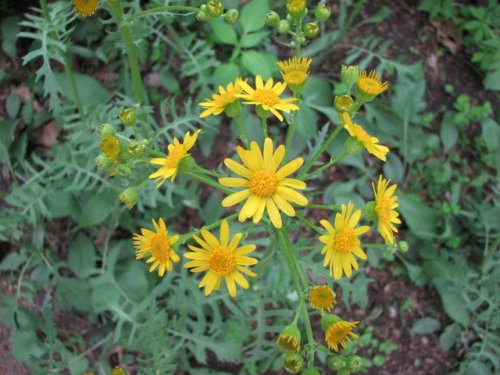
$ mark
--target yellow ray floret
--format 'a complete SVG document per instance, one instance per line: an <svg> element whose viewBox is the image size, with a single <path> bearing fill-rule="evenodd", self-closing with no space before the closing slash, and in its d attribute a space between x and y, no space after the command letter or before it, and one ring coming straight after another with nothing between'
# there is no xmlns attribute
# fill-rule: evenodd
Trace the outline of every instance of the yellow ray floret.
<svg viewBox="0 0 500 375"><path fill-rule="evenodd" d="M256 89L252 88L250 85L243 81L240 84L245 94L239 94L240 98L247 100L244 104L251 104L259 106L264 110L272 113L281 121L283 121L283 115L278 111L283 111L288 113L291 111L299 110L299 108L296 104L290 103L297 100L296 98L281 98L280 96L284 91L287 83L279 82L275 84L271 77L264 85L261 75L256 75Z"/></svg>
<svg viewBox="0 0 500 375"><path fill-rule="evenodd" d="M239 216L241 222L253 216L253 223L259 223L266 210L275 228L282 228L282 221L280 210L289 216L295 216L295 210L290 203L303 206L308 204L308 199L296 191L307 188L304 181L287 177L299 169L303 163L303 158L294 159L281 168L279 168L285 154L285 147L281 144L274 152L271 138L265 138L263 152L255 141L251 143L249 151L239 146L237 152L242 161L243 165L231 159L225 159L224 163L229 169L244 178L219 178L219 184L230 187L243 187L244 189L225 198L222 202L223 207L229 207L247 199L240 211Z"/></svg>
<svg viewBox="0 0 500 375"><path fill-rule="evenodd" d="M356 322L338 321L338 322L331 324L327 329L325 333L325 340L328 346L332 350L339 351L339 345L345 348L347 344L347 342L351 342L351 337L356 338L360 337L351 331L360 323Z"/></svg>
<svg viewBox="0 0 500 375"><path fill-rule="evenodd" d="M149 179L155 179L159 181L157 188L161 186L167 178L171 178L172 183L178 173L178 169L182 159L189 155L188 151L193 147L201 130L197 130L192 136L189 131L185 136L182 143L174 136L173 143L168 145L168 155L164 158L154 158L150 160L150 163L161 166L158 170L149 176Z"/></svg>
<svg viewBox="0 0 500 375"><path fill-rule="evenodd" d="M226 88L218 86L219 94L213 94L211 99L205 99L205 101L199 104L203 108L207 109L200 114L200 119L212 115L217 115L221 114L225 110L227 106L235 102L239 99L238 95L241 94L242 90L240 83L243 81L242 78L237 78L234 83L229 83Z"/></svg>
<svg viewBox="0 0 500 375"><path fill-rule="evenodd" d="M378 144L379 140L378 138L372 136L365 131L363 127L357 124L353 124L351 119L348 113L344 112L341 115L341 119L344 125L344 127L352 137L359 141L368 152L383 161L387 159L386 155L390 151L388 147Z"/></svg>
<svg viewBox="0 0 500 375"><path fill-rule="evenodd" d="M386 180L383 176L379 176L378 183L376 188L372 181L372 186L375 196L375 211L377 215L378 231L384 239L386 243L394 243L394 233L398 233L398 230L394 224L401 224L401 220L399 218L399 214L395 209L400 205L396 202L398 197L394 194L397 188L397 184L389 186L391 180Z"/></svg>
<svg viewBox="0 0 500 375"><path fill-rule="evenodd" d="M154 219L152 221L155 231L143 228L141 228L141 234L134 234L133 239L135 250L136 259L140 259L149 256L145 263L153 263L148 271L152 272L158 267L158 276L163 277L166 271L172 271L173 267L173 262L179 262L180 258L172 247L178 240L179 236L177 235L169 237L166 225L163 219L161 217L157 223Z"/></svg>
<svg viewBox="0 0 500 375"><path fill-rule="evenodd" d="M387 81L382 83L381 78L381 74L377 74L374 69L370 73L363 71L358 78L356 82L357 87L363 94L371 96L375 96L380 94L384 92L389 88L389 84Z"/></svg>
<svg viewBox="0 0 500 375"><path fill-rule="evenodd" d="M357 270L359 266L354 255L362 259L368 258L365 253L361 248L361 243L358 237L368 231L371 228L367 226L356 227L361 217L362 210L354 210L354 205L350 200L348 205L341 205L341 212L336 214L333 227L327 220L322 220L321 223L326 229L327 233L319 238L325 245L321 253L325 255L324 262L324 266L330 268L330 274L339 280L344 272L346 276L351 277L353 268Z"/></svg>
<svg viewBox="0 0 500 375"><path fill-rule="evenodd" d="M287 85L300 85L305 82L309 75L309 67L311 63L311 59L307 57L296 57L283 61L277 63L281 70L281 74L283 78Z"/></svg>
<svg viewBox="0 0 500 375"><path fill-rule="evenodd" d="M92 16L95 12L97 9L99 5L99 0L73 0L74 10L79 16L88 17Z"/></svg>
<svg viewBox="0 0 500 375"><path fill-rule="evenodd" d="M245 289L249 288L249 284L242 273L252 277L257 275L245 267L255 265L258 261L254 258L245 256L255 250L256 245L250 245L238 246L243 236L243 233L237 233L230 240L230 229L227 220L223 220L220 229L220 237L218 239L206 229L201 228L201 238L193 234L193 238L200 247L189 245L191 252L185 253L184 258L192 259L183 266L189 268L191 272L207 272L199 284L199 288L204 288L205 295L211 294L213 290L219 290L222 279L224 279L225 283L231 297L237 296L236 283Z"/></svg>

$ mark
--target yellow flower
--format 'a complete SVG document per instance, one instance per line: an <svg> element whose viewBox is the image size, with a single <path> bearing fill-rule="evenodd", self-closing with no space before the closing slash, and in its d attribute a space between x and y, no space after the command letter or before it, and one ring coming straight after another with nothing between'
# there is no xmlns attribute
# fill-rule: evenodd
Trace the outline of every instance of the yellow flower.
<svg viewBox="0 0 500 375"><path fill-rule="evenodd" d="M299 16L300 15L304 12L306 4L306 0L288 0L287 7L288 10L290 14Z"/></svg>
<svg viewBox="0 0 500 375"><path fill-rule="evenodd" d="M309 301L315 309L326 311L331 311L336 303L336 297L335 293L331 288L326 285L318 285L320 286L315 286L310 290L309 295Z"/></svg>
<svg viewBox="0 0 500 375"><path fill-rule="evenodd" d="M357 87L360 94L366 96L365 101L368 101L372 99L376 96L384 92L389 88L389 84L387 81L383 83L381 81L381 74L377 74L373 69L369 74L367 71L363 71L358 78L356 82Z"/></svg>
<svg viewBox="0 0 500 375"><path fill-rule="evenodd" d="M280 121L283 121L283 117L279 111L283 111L289 113L290 111L299 110L299 108L296 104L290 103L297 100L296 98L288 98L282 99L280 96L286 88L286 83L279 82L274 85L273 79L271 78L264 84L261 75L256 75L256 88L254 89L244 81L241 81L240 84L245 94L240 94L239 97L248 101L242 103L256 105L261 107L263 110L272 112Z"/></svg>
<svg viewBox="0 0 500 375"><path fill-rule="evenodd" d="M140 197L140 193L138 188L134 186L133 187L129 187L119 194L119 200L123 203L125 204L128 209L132 209L138 201Z"/></svg>
<svg viewBox="0 0 500 375"><path fill-rule="evenodd" d="M379 140L378 138L372 136L365 131L362 126L357 124L353 124L351 119L348 113L344 112L340 115L345 129L347 130L351 137L355 138L359 142L360 142L367 151L381 160L386 161L386 156L389 151L388 147L378 144Z"/></svg>
<svg viewBox="0 0 500 375"><path fill-rule="evenodd" d="M349 322L341 320L334 323L330 324L325 333L325 340L328 347L332 350L339 351L339 345L345 348L347 344L347 342L351 342L351 337L356 338L360 337L351 331L360 323L358 321L354 322Z"/></svg>
<svg viewBox="0 0 500 375"><path fill-rule="evenodd" d="M326 229L328 233L319 238L325 245L321 253L325 254L324 265L329 267L331 275L338 279L342 277L343 271L349 278L352 274L352 267L357 270L359 266L354 255L362 259L367 259L366 255L360 247L361 243L358 236L367 232L371 227L366 226L356 227L361 217L362 210L357 210L353 212L354 208L353 202L349 201L348 205L341 205L341 212L336 214L335 219L335 228L326 220L322 220L321 223Z"/></svg>
<svg viewBox="0 0 500 375"><path fill-rule="evenodd" d="M165 222L161 217L157 223L153 218L152 222L156 232L141 227L141 234L134 234L133 237L136 259L141 259L147 256L149 256L145 263L153 263L148 272L152 272L158 267L158 274L160 277L164 276L166 270L171 272L173 268L172 260L174 262L179 262L180 258L176 253L172 246L178 241L179 237L178 235L169 237Z"/></svg>
<svg viewBox="0 0 500 375"><path fill-rule="evenodd" d="M398 233L398 230L394 224L401 224L401 220L399 218L399 214L395 209L400 205L396 202L398 198L394 193L397 187L397 183L389 187L390 180L387 180L380 175L376 189L372 181L372 186L375 196L375 211L377 216L378 228L379 232L384 239L386 243L394 243L394 237L393 232Z"/></svg>
<svg viewBox="0 0 500 375"><path fill-rule="evenodd" d="M243 79L238 77L234 83L229 83L226 88L219 86L219 94L213 94L211 99L205 99L205 102L198 104L202 107L207 109L200 114L200 119L212 115L218 115L225 111L228 106L233 103L237 102L239 99L238 95L241 94L242 90L240 83Z"/></svg>
<svg viewBox="0 0 500 375"><path fill-rule="evenodd" d="M99 5L99 0L73 0L74 10L79 16L88 17L92 16L95 12L97 9Z"/></svg>
<svg viewBox="0 0 500 375"><path fill-rule="evenodd" d="M224 278L229 293L232 297L237 296L236 283L245 289L249 288L249 283L240 272L252 277L257 276L244 266L255 265L258 261L254 258L249 257L245 255L255 250L256 245L250 245L238 246L243 236L243 233L237 233L230 240L230 229L227 220L223 220L220 229L220 239L217 238L204 228L201 229L201 238L195 235L192 236L201 247L189 245L189 247L192 251L184 254L184 258L193 259L184 265L185 268L191 268L190 271L195 273L208 271L199 284L200 288L205 288L205 295L211 294L213 290L219 290L222 278Z"/></svg>
<svg viewBox="0 0 500 375"><path fill-rule="evenodd" d="M276 342L279 349L285 352L300 352L301 346L300 342L301 340L301 335L299 330L295 324L291 324L284 329L280 334Z"/></svg>
<svg viewBox="0 0 500 375"><path fill-rule="evenodd" d="M309 67L311 63L312 59L305 57L299 58L295 57L284 61L281 61L277 63L281 70L281 74L283 79L290 88L294 91L300 91L307 79L309 75Z"/></svg>
<svg viewBox="0 0 500 375"><path fill-rule="evenodd" d="M166 158L154 158L150 160L151 163L157 165L163 165L157 171L149 176L149 179L157 179L158 183L157 188L161 186L167 178L171 178L172 183L173 182L178 172L179 166L182 160L189 155L188 151L193 147L201 130L198 130L192 135L187 131L182 144L175 136L173 140L173 144L168 144L168 154Z"/></svg>
<svg viewBox="0 0 500 375"><path fill-rule="evenodd" d="M307 185L303 181L287 177L302 167L303 158L296 158L278 170L285 154L285 147L281 144L274 152L271 138L265 138L263 153L255 140L247 151L238 145L237 152L244 164L243 165L231 159L225 159L224 163L231 171L245 178L219 178L219 184L230 187L244 187L245 189L232 194L225 198L222 202L222 207L230 207L248 198L239 213L239 221L243 221L253 216L253 223L259 223L266 209L273 225L277 228L281 228L282 221L279 209L289 216L295 216L295 210L289 202L303 206L308 204L307 198L292 189L305 189Z"/></svg>
<svg viewBox="0 0 500 375"><path fill-rule="evenodd" d="M117 138L114 136L110 135L105 137L101 139L100 147L103 153L109 158L114 159L117 157L120 152L121 147L119 142Z"/></svg>

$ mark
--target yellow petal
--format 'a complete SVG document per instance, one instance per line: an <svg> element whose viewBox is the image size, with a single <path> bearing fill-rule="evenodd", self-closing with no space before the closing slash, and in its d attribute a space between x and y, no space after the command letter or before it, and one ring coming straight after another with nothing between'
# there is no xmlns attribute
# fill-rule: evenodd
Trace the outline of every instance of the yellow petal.
<svg viewBox="0 0 500 375"><path fill-rule="evenodd" d="M245 189L236 193L234 193L225 198L221 203L222 207L229 207L234 205L240 202L245 199L251 195L251 191L249 189Z"/></svg>

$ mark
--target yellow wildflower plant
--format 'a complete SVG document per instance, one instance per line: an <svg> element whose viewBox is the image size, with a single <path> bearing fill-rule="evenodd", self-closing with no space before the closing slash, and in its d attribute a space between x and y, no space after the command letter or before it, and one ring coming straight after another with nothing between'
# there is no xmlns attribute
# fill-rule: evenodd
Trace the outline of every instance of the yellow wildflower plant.
<svg viewBox="0 0 500 375"><path fill-rule="evenodd" d="M284 352L300 352L301 348L301 336L300 331L294 323L288 326L281 332L276 341L276 343L279 349Z"/></svg>
<svg viewBox="0 0 500 375"><path fill-rule="evenodd" d="M135 250L136 259L140 259L149 256L145 263L153 263L148 271L151 272L158 268L158 276L163 277L166 271L172 271L173 267L173 262L179 262L180 259L176 252L172 246L178 241L179 237L178 235L169 237L165 221L161 217L157 222L153 219L152 221L155 231L143 228L141 228L141 234L134 234L133 239Z"/></svg>
<svg viewBox="0 0 500 375"><path fill-rule="evenodd" d="M111 159L116 159L121 151L121 147L120 143L116 137L112 135L110 135L102 138L100 145L101 150L105 156L106 156Z"/></svg>
<svg viewBox="0 0 500 375"><path fill-rule="evenodd" d="M344 128L347 130L351 137L355 139L362 144L365 149L371 154L383 161L387 160L386 154L390 151L388 147L378 144L379 140L378 138L372 136L366 132L362 126L353 123L349 114L344 111L341 115L341 120L344 125Z"/></svg>
<svg viewBox="0 0 500 375"><path fill-rule="evenodd" d="M303 163L303 158L296 158L280 168L279 167L285 155L285 148L282 144L273 151L273 141L266 137L262 151L256 141L251 142L249 151L239 146L237 152L244 165L228 158L224 160L224 164L232 171L244 178L220 178L219 183L224 186L233 187L243 187L244 189L228 196L222 202L222 207L229 207L247 199L239 214L239 221L243 222L253 216L253 223L259 223L263 216L266 210L275 228L282 228L282 221L280 210L292 218L296 213L290 202L302 206L307 205L308 199L293 189L301 190L307 188L304 181L287 177L299 169Z"/></svg>
<svg viewBox="0 0 500 375"><path fill-rule="evenodd" d="M281 70L281 74L284 81L292 91L297 92L301 91L310 73L309 71L309 67L312 61L311 58L305 57L297 58L299 57L294 57L287 60L277 62L277 63Z"/></svg>
<svg viewBox="0 0 500 375"><path fill-rule="evenodd" d="M372 186L375 197L375 204L374 208L377 219L378 230L386 243L394 243L394 233L398 233L398 230L394 224L401 224L401 220L399 218L399 213L395 210L399 205L397 202L398 197L394 194L397 188L397 184L389 185L391 180L386 180L383 176L379 176L377 188L372 181Z"/></svg>
<svg viewBox="0 0 500 375"><path fill-rule="evenodd" d="M310 289L308 297L309 301L313 307L318 310L327 311L331 311L336 303L336 297L335 293L329 286L325 285L317 285Z"/></svg>
<svg viewBox="0 0 500 375"><path fill-rule="evenodd" d="M351 338L358 338L360 337L351 331L359 324L359 321L351 322L345 321L335 315L331 314L323 317L321 323L322 327L325 331L325 341L330 349L339 352L339 346L346 348L347 342L351 342Z"/></svg>
<svg viewBox="0 0 500 375"><path fill-rule="evenodd" d="M366 226L356 227L361 217L362 210L354 210L354 205L350 200L348 205L341 205L341 212L336 214L333 227L327 220L321 220L321 223L327 231L326 235L320 236L319 240L326 245L320 253L325 255L324 262L324 266L329 267L331 275L336 279L340 279L344 273L346 276L351 277L353 268L357 270L359 266L354 255L362 259L367 259L365 252L360 247L361 243L358 237L363 234L369 231L370 227Z"/></svg>
<svg viewBox="0 0 500 375"><path fill-rule="evenodd" d="M381 78L381 74L376 72L375 70L370 71L372 72L363 71L357 79L356 83L358 96L360 96L363 101L369 101L373 100L376 96L381 94L386 91L389 87L389 83L387 81L382 83Z"/></svg>
<svg viewBox="0 0 500 375"><path fill-rule="evenodd" d="M168 155L164 158L154 158L150 160L150 163L161 166L158 170L149 176L149 179L155 179L159 181L157 188L161 186L167 178L171 178L172 183L173 182L178 172L180 164L185 157L189 156L189 151L194 145L201 130L197 130L192 136L188 131L185 136L182 144L175 136L173 140L173 144L169 144L167 148L168 150Z"/></svg>
<svg viewBox="0 0 500 375"><path fill-rule="evenodd" d="M80 16L85 17L89 17L93 15L96 11L99 5L99 0L73 0L74 11Z"/></svg>
<svg viewBox="0 0 500 375"><path fill-rule="evenodd" d="M278 82L274 85L274 81L271 77L264 83L261 76L257 75L255 79L256 87L254 90L247 82L241 80L240 84L244 92L238 96L247 101L242 103L246 104L255 105L260 107L265 111L270 111L281 121L285 120L279 111L283 111L287 113L291 111L299 110L298 105L291 103L297 100L297 98L281 98L280 96L286 88L286 83L282 82Z"/></svg>
<svg viewBox="0 0 500 375"><path fill-rule="evenodd" d="M220 237L218 239L206 229L201 228L201 238L195 235L193 237L200 247L189 245L191 252L184 253L184 257L190 259L184 266L194 273L207 272L199 284L199 288L204 288L205 295L209 295L215 290L219 290L223 278L230 295L233 297L237 296L236 284L240 285L243 289L248 289L249 283L241 273L254 278L257 275L245 267L257 264L257 259L245 255L255 251L256 246L252 244L242 246L238 246L243 236L243 233L237 233L230 240L230 228L227 220L223 220L220 227Z"/></svg>
<svg viewBox="0 0 500 375"><path fill-rule="evenodd" d="M201 107L206 109L202 112L199 117L202 118L212 115L218 115L227 110L230 105L239 101L239 94L241 94L242 90L240 82L244 81L239 77L233 82L229 83L226 87L218 86L219 94L212 94L212 99L204 99L206 100L198 105Z"/></svg>

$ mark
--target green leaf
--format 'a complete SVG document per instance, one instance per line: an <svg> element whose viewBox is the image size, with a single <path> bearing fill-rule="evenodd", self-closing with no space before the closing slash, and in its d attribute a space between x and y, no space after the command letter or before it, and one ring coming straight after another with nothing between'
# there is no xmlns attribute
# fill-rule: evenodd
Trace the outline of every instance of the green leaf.
<svg viewBox="0 0 500 375"><path fill-rule="evenodd" d="M94 312L98 313L105 310L110 309L114 306L118 306L120 298L120 292L114 283L109 282L103 284L97 285L92 291L90 295L90 300Z"/></svg>
<svg viewBox="0 0 500 375"><path fill-rule="evenodd" d="M251 0L243 9L241 13L240 21L242 25L244 32L247 33L258 30L265 26L265 17L269 9L269 5L268 0Z"/></svg>
<svg viewBox="0 0 500 375"><path fill-rule="evenodd" d="M84 234L80 233L76 239L69 245L68 256L68 266L77 276L82 278L91 275L95 270L96 256L94 246L91 240Z"/></svg>
<svg viewBox="0 0 500 375"><path fill-rule="evenodd" d="M500 127L492 118L488 118L481 122L482 132L482 136L489 150L490 151L494 151L499 147L500 143Z"/></svg>
<svg viewBox="0 0 500 375"><path fill-rule="evenodd" d="M242 53L241 61L243 66L253 75L261 75L263 79L267 79L271 77L272 69L269 65L266 57L261 53L252 50L250 51L246 51Z"/></svg>
<svg viewBox="0 0 500 375"><path fill-rule="evenodd" d="M217 42L225 44L237 45L237 35L233 27L224 22L224 21L221 17L211 20L211 26L213 34Z"/></svg>
<svg viewBox="0 0 500 375"><path fill-rule="evenodd" d="M215 86L221 85L225 87L228 83L233 82L240 74L239 68L236 64L230 63L222 64L217 67L214 73L213 77L213 81Z"/></svg>
<svg viewBox="0 0 500 375"><path fill-rule="evenodd" d="M459 134L457 127L453 121L453 116L452 112L446 112L441 123L441 127L440 132L441 141L443 144L446 150L448 150L456 144L458 140Z"/></svg>
<svg viewBox="0 0 500 375"><path fill-rule="evenodd" d="M65 191L54 191L48 194L44 197L44 201L47 207L50 212L52 218L58 218L68 216L76 216L79 212L80 208L77 200L73 194L69 192Z"/></svg>
<svg viewBox="0 0 500 375"><path fill-rule="evenodd" d="M90 301L90 287L87 280L81 280L73 278L59 277L57 278L56 301L58 307L66 310L73 309L83 312L87 312L89 313L93 311Z"/></svg>
<svg viewBox="0 0 500 375"><path fill-rule="evenodd" d="M454 323L447 326L442 334L440 335L439 340L440 345L443 350L446 351L450 350L455 344L458 340L460 336L460 325L455 323Z"/></svg>
<svg viewBox="0 0 500 375"><path fill-rule="evenodd" d="M2 260L0 264L0 271L11 271L18 270L22 263L23 264L26 260L26 256L23 254L13 251L12 251L4 258Z"/></svg>
<svg viewBox="0 0 500 375"><path fill-rule="evenodd" d="M496 69L488 72L484 80L483 84L485 88L489 90L500 91L500 69Z"/></svg>
<svg viewBox="0 0 500 375"><path fill-rule="evenodd" d="M110 214L115 204L117 197L117 193L110 189L106 189L90 197L82 206L81 212L78 216L77 221L81 227L86 227L99 224L105 221Z"/></svg>
<svg viewBox="0 0 500 375"><path fill-rule="evenodd" d="M106 103L111 96L110 92L91 76L75 73L73 74L82 104L85 106ZM75 100L71 86L66 74L60 73L56 75L56 80L65 96L74 103Z"/></svg>
<svg viewBox="0 0 500 375"><path fill-rule="evenodd" d="M417 237L425 239L430 239L436 236L436 214L433 209L426 206L417 195L411 195L399 194L398 202L400 205L399 209L404 219L412 231Z"/></svg>
<svg viewBox="0 0 500 375"><path fill-rule="evenodd" d="M434 279L435 286L436 285L442 300L443 306L448 315L456 322L461 324L464 327L468 325L470 318L470 314L467 308L467 303L460 290L456 290L452 287L450 287L446 279L442 278Z"/></svg>
<svg viewBox="0 0 500 375"><path fill-rule="evenodd" d="M6 18L2 20L1 26L1 30L3 38L2 44L2 48L7 55L13 59L17 59L17 54L16 45L18 34L20 30L20 25L19 23L22 18L18 15L14 15Z"/></svg>
<svg viewBox="0 0 500 375"><path fill-rule="evenodd" d="M257 45L268 35L268 31L259 31L261 32L257 32L248 34L244 34L241 39L241 46L244 48L249 48L253 47Z"/></svg>
<svg viewBox="0 0 500 375"><path fill-rule="evenodd" d="M437 320L433 318L425 317L427 318L422 318L416 321L413 326L411 330L415 333L423 335L426 335L431 334L439 330L440 326L440 322Z"/></svg>
<svg viewBox="0 0 500 375"><path fill-rule="evenodd" d="M384 172L384 176L389 179L394 183L399 183L403 180L404 176L404 168L403 164L398 156L394 153L389 153L386 161L383 168Z"/></svg>
<svg viewBox="0 0 500 375"><path fill-rule="evenodd" d="M7 114L12 118L16 118L17 115L19 111L21 103L21 99L18 94L14 93L12 93L7 97L6 104Z"/></svg>

